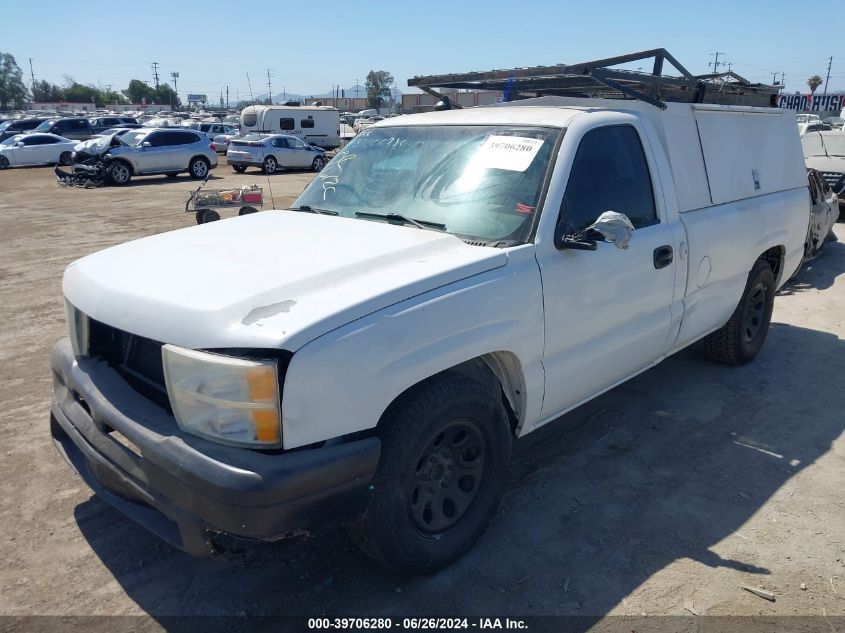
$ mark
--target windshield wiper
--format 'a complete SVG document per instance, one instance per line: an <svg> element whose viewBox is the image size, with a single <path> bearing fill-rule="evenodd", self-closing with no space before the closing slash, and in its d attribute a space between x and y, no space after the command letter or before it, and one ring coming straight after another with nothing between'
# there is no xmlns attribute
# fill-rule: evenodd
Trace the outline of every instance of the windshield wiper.
<svg viewBox="0 0 845 633"><path fill-rule="evenodd" d="M393 213L381 214L369 212L356 212L355 215L357 217L386 219L389 222L399 222L412 225L418 228L428 230L437 230L446 231L446 224L409 218L400 214Z"/></svg>
<svg viewBox="0 0 845 633"><path fill-rule="evenodd" d="M302 205L294 210L308 212L318 214L337 216L339 212L330 210L315 208L308 205Z"/></svg>

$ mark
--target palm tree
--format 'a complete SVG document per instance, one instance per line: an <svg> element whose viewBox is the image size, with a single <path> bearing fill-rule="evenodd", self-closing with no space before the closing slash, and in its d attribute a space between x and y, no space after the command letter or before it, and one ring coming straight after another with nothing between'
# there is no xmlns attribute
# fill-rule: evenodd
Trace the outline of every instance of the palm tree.
<svg viewBox="0 0 845 633"><path fill-rule="evenodd" d="M824 82L819 75L813 75L807 80L807 84L813 94L818 87Z"/></svg>

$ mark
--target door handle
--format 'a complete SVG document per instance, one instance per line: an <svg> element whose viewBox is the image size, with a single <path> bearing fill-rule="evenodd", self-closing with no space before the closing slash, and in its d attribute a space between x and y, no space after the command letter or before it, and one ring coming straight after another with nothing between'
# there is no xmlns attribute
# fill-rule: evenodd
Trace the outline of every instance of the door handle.
<svg viewBox="0 0 845 633"><path fill-rule="evenodd" d="M655 269L665 268L671 264L673 260L673 249L671 245L664 245L655 249L653 253L653 261Z"/></svg>

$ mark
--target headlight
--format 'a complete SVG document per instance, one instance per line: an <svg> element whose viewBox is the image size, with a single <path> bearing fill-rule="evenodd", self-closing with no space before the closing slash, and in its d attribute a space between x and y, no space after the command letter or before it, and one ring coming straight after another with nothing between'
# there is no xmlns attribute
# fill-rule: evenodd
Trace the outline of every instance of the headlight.
<svg viewBox="0 0 845 633"><path fill-rule="evenodd" d="M66 318L68 325L69 334L74 356L79 357L88 355L89 329L89 318L66 300L65 301L65 308Z"/></svg>
<svg viewBox="0 0 845 633"><path fill-rule="evenodd" d="M166 386L173 412L181 429L187 432L232 445L272 447L281 446L281 429L277 363L271 360L250 360L191 350L168 344L161 347Z"/></svg>

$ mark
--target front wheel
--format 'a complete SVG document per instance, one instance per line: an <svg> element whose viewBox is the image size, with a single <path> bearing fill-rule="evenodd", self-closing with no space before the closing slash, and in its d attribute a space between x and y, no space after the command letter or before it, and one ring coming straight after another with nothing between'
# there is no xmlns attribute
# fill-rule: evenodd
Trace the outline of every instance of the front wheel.
<svg viewBox="0 0 845 633"><path fill-rule="evenodd" d="M210 209L201 209L196 212L196 220L197 224L202 224L216 221L220 220L220 215L217 211Z"/></svg>
<svg viewBox="0 0 845 633"><path fill-rule="evenodd" d="M728 322L721 328L704 339L705 350L710 358L718 362L730 365L743 365L754 359L761 349L765 340L771 320L775 291L775 283L772 270L767 261L758 260L749 275L747 284L739 304Z"/></svg>
<svg viewBox="0 0 845 633"><path fill-rule="evenodd" d="M9 168L10 164L8 160L5 156L0 155L0 169L4 169Z"/></svg>
<svg viewBox="0 0 845 633"><path fill-rule="evenodd" d="M490 386L473 377L458 372L445 372L424 383L404 397L380 426L382 449L379 465L371 487L372 493L364 518L350 528L353 539L371 557L395 570L409 572L430 572L446 565L464 554L483 533L501 498L507 479L511 440L509 424L499 394L491 393Z"/></svg>
<svg viewBox="0 0 845 633"><path fill-rule="evenodd" d="M59 159L59 164L63 166L67 166L71 165L72 161L72 153L68 151L61 153Z"/></svg>
<svg viewBox="0 0 845 633"><path fill-rule="evenodd" d="M312 170L316 172L321 171L324 167L326 163L324 156L318 156L313 159L312 165Z"/></svg>
<svg viewBox="0 0 845 633"><path fill-rule="evenodd" d="M210 165L207 159L198 157L193 159L192 159L189 165L189 174L194 179L203 179L209 174Z"/></svg>
<svg viewBox="0 0 845 633"><path fill-rule="evenodd" d="M246 165L232 165L233 170L237 173L244 173L247 167Z"/></svg>
<svg viewBox="0 0 845 633"><path fill-rule="evenodd" d="M126 185L130 180L132 176L132 170L128 163L121 161L116 161L111 164L109 171L111 183L118 186Z"/></svg>

